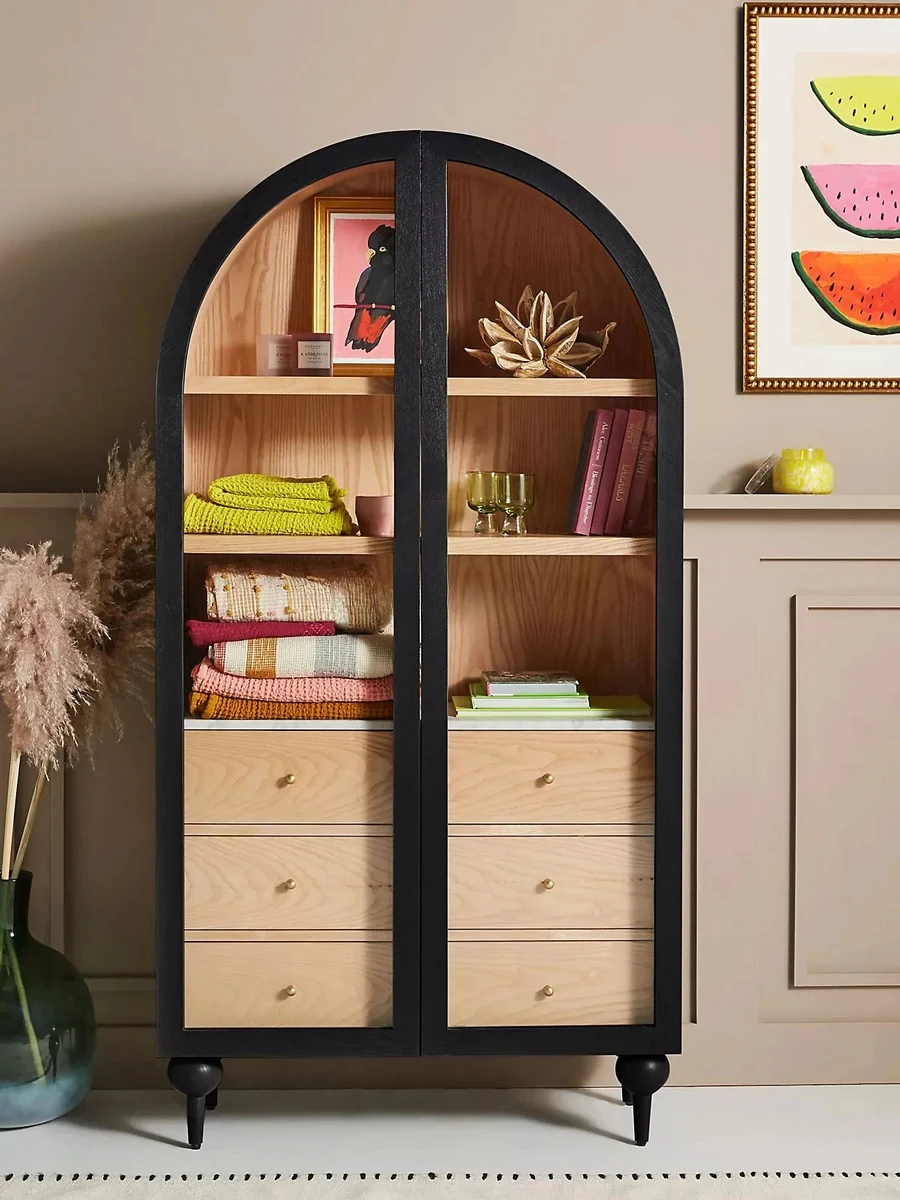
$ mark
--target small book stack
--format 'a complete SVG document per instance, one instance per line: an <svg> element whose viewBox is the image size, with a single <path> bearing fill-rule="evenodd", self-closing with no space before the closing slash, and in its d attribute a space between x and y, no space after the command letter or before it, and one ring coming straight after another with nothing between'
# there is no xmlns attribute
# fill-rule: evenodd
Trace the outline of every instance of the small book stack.
<svg viewBox="0 0 900 1200"><path fill-rule="evenodd" d="M656 413L633 409L599 410L588 412L570 504L569 531L577 535L646 536L654 533L651 486L655 463L657 423Z"/></svg>
<svg viewBox="0 0 900 1200"><path fill-rule="evenodd" d="M478 681L469 683L469 696L454 696L452 700L455 716L462 718L486 718L536 720L587 719L610 720L618 719L645 720L651 716L651 707L637 696L591 696L580 690L578 680L570 674L561 672L512 672L487 670Z"/></svg>

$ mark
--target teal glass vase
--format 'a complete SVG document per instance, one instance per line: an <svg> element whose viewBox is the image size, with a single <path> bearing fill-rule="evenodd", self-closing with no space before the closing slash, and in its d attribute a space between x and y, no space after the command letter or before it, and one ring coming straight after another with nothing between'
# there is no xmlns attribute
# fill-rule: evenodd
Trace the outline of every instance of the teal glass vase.
<svg viewBox="0 0 900 1200"><path fill-rule="evenodd" d="M20 1128L50 1121L70 1111L83 1099L91 1086L95 1043L95 1020L91 995L83 978L63 955L32 937L27 926L32 874L22 871L16 879L0 881L0 1129Z"/></svg>

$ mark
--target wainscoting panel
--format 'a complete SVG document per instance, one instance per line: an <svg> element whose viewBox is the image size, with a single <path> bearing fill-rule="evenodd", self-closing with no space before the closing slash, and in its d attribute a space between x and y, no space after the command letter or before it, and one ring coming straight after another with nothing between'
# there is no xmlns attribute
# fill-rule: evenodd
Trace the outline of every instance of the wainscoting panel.
<svg viewBox="0 0 900 1200"><path fill-rule="evenodd" d="M794 683L795 802L794 807L794 987L897 987L900 983L900 911L896 865L900 831L900 594L852 595L799 595L795 596Z"/></svg>
<svg viewBox="0 0 900 1200"><path fill-rule="evenodd" d="M759 806L757 911L760 928L758 986L760 1020L773 1023L846 1022L849 1030L900 1021L900 987L871 986L872 980L840 978L850 973L870 974L875 955L885 956L885 938L897 948L900 920L895 911L885 911L884 896L898 895L886 852L900 825L883 786L874 790L869 785L895 762L894 740L874 713L881 704L897 712L880 681L897 648L872 646L872 629L887 622L900 632L900 614L891 610L900 596L900 561L835 559L823 562L806 559L762 561L759 568ZM860 711L868 674L873 718ZM871 596L882 596L888 611L867 607ZM831 608L837 595L853 608ZM900 961L896 948L887 965Z"/></svg>

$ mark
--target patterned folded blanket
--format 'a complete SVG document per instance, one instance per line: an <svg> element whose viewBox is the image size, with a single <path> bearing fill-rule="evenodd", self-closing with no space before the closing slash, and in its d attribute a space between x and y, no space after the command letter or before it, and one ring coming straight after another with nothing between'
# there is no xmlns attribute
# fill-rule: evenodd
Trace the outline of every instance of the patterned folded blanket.
<svg viewBox="0 0 900 1200"><path fill-rule="evenodd" d="M197 534L314 536L334 536L352 533L352 521L343 505L328 513L300 512L251 511L214 504L192 493L186 498L184 510L184 532Z"/></svg>
<svg viewBox="0 0 900 1200"><path fill-rule="evenodd" d="M375 679L361 679L322 677L281 678L271 679L249 678L226 674L216 669L208 658L192 669L193 691L229 698L287 703L340 701L359 702L387 701L393 699L393 676Z"/></svg>
<svg viewBox="0 0 900 1200"><path fill-rule="evenodd" d="M204 648L214 643L259 638L318 636L331 636L336 632L333 621L286 622L282 621L256 621L236 622L188 620L186 626L189 640L196 648Z"/></svg>
<svg viewBox="0 0 900 1200"><path fill-rule="evenodd" d="M334 677L356 679L382 678L393 673L393 637L387 634L361 635L337 634L329 637L263 638L213 644L208 654L218 671L237 676L259 679L310 677Z"/></svg>
<svg viewBox="0 0 900 1200"><path fill-rule="evenodd" d="M344 489L338 488L333 478L327 475L319 478L293 478L246 473L216 479L210 484L207 494L209 501L235 509L274 512L329 514L343 508L342 498L346 493Z"/></svg>
<svg viewBox="0 0 900 1200"><path fill-rule="evenodd" d="M303 556L302 559L250 561L210 565L207 574L207 614L210 619L231 622L257 621L261 620L287 622L332 620L338 630L356 633L380 632L389 626L392 618L392 598L390 590L382 583L370 563L337 562L328 558Z"/></svg>
<svg viewBox="0 0 900 1200"><path fill-rule="evenodd" d="M320 719L324 720L383 719L391 718L393 713L392 701L372 702L343 702L279 703L266 701L235 699L213 694L191 692L189 700L189 714L198 718L232 720Z"/></svg>

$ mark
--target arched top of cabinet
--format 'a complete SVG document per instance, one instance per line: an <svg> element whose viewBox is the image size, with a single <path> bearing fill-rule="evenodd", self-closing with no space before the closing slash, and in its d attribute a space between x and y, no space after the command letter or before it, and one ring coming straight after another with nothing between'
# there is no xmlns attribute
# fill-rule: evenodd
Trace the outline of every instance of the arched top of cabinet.
<svg viewBox="0 0 900 1200"><path fill-rule="evenodd" d="M649 263L626 229L593 194L559 169L523 151L482 138L447 132L398 131L355 138L311 152L275 172L240 199L207 237L187 271L175 297L165 331L159 364L158 393L161 403L180 402L185 373L201 376L252 375L255 332L276 332L281 319L289 317L292 328L312 328L312 287L298 284L297 264L312 259L312 225L302 220L303 208L321 194L393 195L397 184L398 206L413 196L427 218L428 189L449 170L450 190L457 199L463 189L480 187L479 202L484 200L484 173L495 172L498 211L507 211L532 189L532 213L556 204L561 218L579 223L600 245L582 241L574 225L560 233L555 242L572 249L558 270L557 290L574 277L587 303L586 328L609 318L619 322L603 372L617 377L655 377L660 408L675 401L680 413L681 372L676 335L665 299ZM507 263L497 263L496 298L515 303L510 291L527 283L547 287L556 246L551 239L542 258L521 263L516 256L523 239L510 234L505 245ZM469 345L472 325L493 286L490 272L482 272L481 286L457 289L466 296L456 322ZM451 374L476 374L461 369L463 336L454 326L451 313ZM584 269L585 245L594 245L597 260L592 271ZM214 298L223 287L226 292L216 310ZM454 277L452 260L449 290L453 304ZM534 271L544 278L518 278ZM252 264L263 267L252 280ZM263 275L265 294L256 286ZM468 244L477 251L476 236Z"/></svg>

